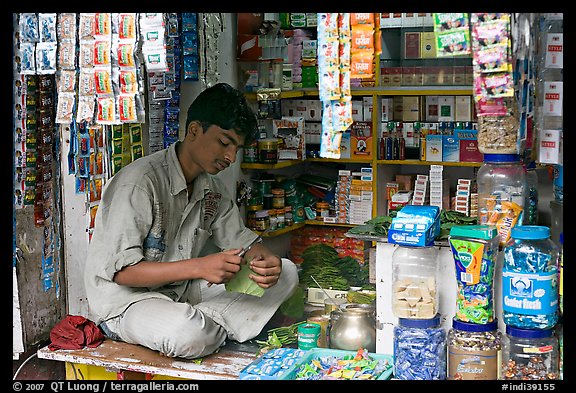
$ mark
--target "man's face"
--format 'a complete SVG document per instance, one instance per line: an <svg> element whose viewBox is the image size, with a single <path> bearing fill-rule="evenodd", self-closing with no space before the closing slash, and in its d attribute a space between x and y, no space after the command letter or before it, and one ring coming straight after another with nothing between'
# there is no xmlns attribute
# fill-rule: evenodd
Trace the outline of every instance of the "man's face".
<svg viewBox="0 0 576 393"><path fill-rule="evenodd" d="M210 174L216 174L222 171L236 161L238 150L244 145L244 136L240 136L233 130L225 130L215 125L210 126L205 131L200 123L194 122L190 127L186 138L190 138L188 142L191 153L190 158L201 168L206 172Z"/></svg>

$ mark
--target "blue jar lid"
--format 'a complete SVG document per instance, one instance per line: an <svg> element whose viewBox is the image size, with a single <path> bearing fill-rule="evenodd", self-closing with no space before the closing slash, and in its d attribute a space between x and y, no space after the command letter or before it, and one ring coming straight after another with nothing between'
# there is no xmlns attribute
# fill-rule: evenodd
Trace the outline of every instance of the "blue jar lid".
<svg viewBox="0 0 576 393"><path fill-rule="evenodd" d="M522 225L520 226L516 226L512 229L511 233L511 237L515 239L546 239L550 237L550 228L545 226L531 225Z"/></svg>
<svg viewBox="0 0 576 393"><path fill-rule="evenodd" d="M498 322L495 318L494 321L485 324L481 324L461 321L453 317L453 323L452 325L455 329L464 331L473 332L481 332L494 331L498 329Z"/></svg>
<svg viewBox="0 0 576 393"><path fill-rule="evenodd" d="M497 229L495 226L485 225L460 225L456 226L453 226L450 230L449 236L457 236L471 238L486 240L490 240L498 235Z"/></svg>
<svg viewBox="0 0 576 393"><path fill-rule="evenodd" d="M526 329L518 328L506 325L506 333L515 337L524 338L543 338L552 337L554 328L544 329Z"/></svg>
<svg viewBox="0 0 576 393"><path fill-rule="evenodd" d="M559 240L560 244L564 245L563 244L563 232L561 232L559 236Z"/></svg>
<svg viewBox="0 0 576 393"><path fill-rule="evenodd" d="M517 154L484 154L484 162L495 163L503 163L516 162L520 162L520 156Z"/></svg>
<svg viewBox="0 0 576 393"><path fill-rule="evenodd" d="M428 319L423 319L403 318L399 318L399 324L404 327L420 328L424 328L437 327L440 323L440 314L438 313L435 317Z"/></svg>

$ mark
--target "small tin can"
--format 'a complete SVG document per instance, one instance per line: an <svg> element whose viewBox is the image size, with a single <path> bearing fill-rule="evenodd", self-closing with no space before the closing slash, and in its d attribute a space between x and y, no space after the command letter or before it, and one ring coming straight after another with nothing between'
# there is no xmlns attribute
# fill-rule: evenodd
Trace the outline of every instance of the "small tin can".
<svg viewBox="0 0 576 393"><path fill-rule="evenodd" d="M278 162L278 139L274 138L269 138L265 139L258 140L259 161L262 163L269 163L274 164Z"/></svg>
<svg viewBox="0 0 576 393"><path fill-rule="evenodd" d="M298 349L302 350L306 350L318 347L320 335L321 327L319 324L313 323L306 323L298 326Z"/></svg>

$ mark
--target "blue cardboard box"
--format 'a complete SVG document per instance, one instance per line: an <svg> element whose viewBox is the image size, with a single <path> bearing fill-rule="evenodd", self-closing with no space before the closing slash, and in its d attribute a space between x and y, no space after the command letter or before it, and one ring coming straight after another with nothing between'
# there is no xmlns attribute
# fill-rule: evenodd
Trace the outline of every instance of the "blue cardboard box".
<svg viewBox="0 0 576 393"><path fill-rule="evenodd" d="M392 219L392 222L388 230L388 243L410 246L429 246L434 244L434 240L440 234L440 208L435 206L407 205L398 212L396 217Z"/></svg>

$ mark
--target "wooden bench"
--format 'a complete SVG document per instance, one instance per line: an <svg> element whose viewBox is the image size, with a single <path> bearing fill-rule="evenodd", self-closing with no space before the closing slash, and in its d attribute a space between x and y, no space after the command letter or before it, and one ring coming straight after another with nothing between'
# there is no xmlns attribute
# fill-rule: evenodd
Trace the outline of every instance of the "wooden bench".
<svg viewBox="0 0 576 393"><path fill-rule="evenodd" d="M66 362L66 380L83 379L172 379L215 380L229 380L238 379L241 370L257 358L256 351L241 350L233 349L228 345L223 347L216 353L194 360L166 357L157 352L141 346L107 339L97 348L86 348L78 350L61 350L51 351L47 346L40 349L37 354L39 358ZM89 369L99 368L107 373L94 373L97 378L91 378Z"/></svg>

